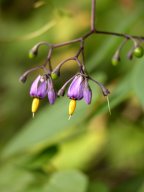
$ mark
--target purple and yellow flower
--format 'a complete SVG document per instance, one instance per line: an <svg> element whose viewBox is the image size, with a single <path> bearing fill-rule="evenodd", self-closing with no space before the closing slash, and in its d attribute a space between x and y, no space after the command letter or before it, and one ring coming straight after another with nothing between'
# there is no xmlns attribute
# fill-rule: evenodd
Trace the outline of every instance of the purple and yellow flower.
<svg viewBox="0 0 144 192"><path fill-rule="evenodd" d="M80 74L76 76L75 77L69 87L67 95L71 100L69 106L69 116L71 117L75 110L76 106L76 100L79 100L84 99L87 104L90 104L91 102L92 96L92 92L90 86L88 84L88 79L82 75Z"/></svg>
<svg viewBox="0 0 144 192"><path fill-rule="evenodd" d="M34 81L31 86L30 91L30 96L34 98L32 104L32 110L33 116L34 114L37 110L39 106L40 99L42 99L46 97L47 95L48 97L48 99L50 104L54 104L54 103L56 99L56 93L54 89L53 84L51 77L44 75L46 76L43 76L39 75Z"/></svg>

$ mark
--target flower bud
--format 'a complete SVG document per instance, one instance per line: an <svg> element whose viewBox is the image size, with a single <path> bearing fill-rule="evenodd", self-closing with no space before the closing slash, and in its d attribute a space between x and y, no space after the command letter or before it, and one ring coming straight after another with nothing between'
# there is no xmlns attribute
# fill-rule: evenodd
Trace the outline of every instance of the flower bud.
<svg viewBox="0 0 144 192"><path fill-rule="evenodd" d="M60 75L60 71L61 65L59 65L52 71L51 76L51 77L53 80L57 79Z"/></svg>
<svg viewBox="0 0 144 192"><path fill-rule="evenodd" d="M111 61L113 66L115 66L119 63L120 59L120 54L118 50L117 50L112 59L112 61Z"/></svg>
<svg viewBox="0 0 144 192"><path fill-rule="evenodd" d="M54 80L58 78L58 75L56 73L52 72L51 74L51 78Z"/></svg>
<svg viewBox="0 0 144 192"><path fill-rule="evenodd" d="M113 66L114 66L118 65L119 61L117 58L112 58L112 62L111 60Z"/></svg>
<svg viewBox="0 0 144 192"><path fill-rule="evenodd" d="M65 92L65 90L64 89L60 89L57 94L59 96L64 96Z"/></svg>
<svg viewBox="0 0 144 192"><path fill-rule="evenodd" d="M29 58L32 59L37 56L38 52L38 46L36 44L29 52Z"/></svg>
<svg viewBox="0 0 144 192"><path fill-rule="evenodd" d="M136 47L133 52L134 56L138 58L140 58L144 55L144 51L142 47L140 46L138 47Z"/></svg>
<svg viewBox="0 0 144 192"><path fill-rule="evenodd" d="M23 75L19 78L19 82L20 81L23 83L25 83L27 79L27 76Z"/></svg>

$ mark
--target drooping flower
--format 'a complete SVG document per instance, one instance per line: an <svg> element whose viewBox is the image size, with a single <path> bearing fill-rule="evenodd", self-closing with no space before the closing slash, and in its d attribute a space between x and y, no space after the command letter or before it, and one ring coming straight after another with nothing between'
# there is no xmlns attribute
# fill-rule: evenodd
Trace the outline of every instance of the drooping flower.
<svg viewBox="0 0 144 192"><path fill-rule="evenodd" d="M69 87L68 90L67 96L71 99L69 106L69 116L71 117L74 112L74 111L76 107L76 100L79 100L84 99L87 104L90 104L91 103L92 93L90 86L88 84L88 79L84 76L82 75L84 74L80 74L76 76L75 77Z"/></svg>
<svg viewBox="0 0 144 192"><path fill-rule="evenodd" d="M84 80L83 76L79 75L77 75L73 80L69 87L67 95L70 99L79 100L81 100L83 97L83 92Z"/></svg>
<svg viewBox="0 0 144 192"><path fill-rule="evenodd" d="M48 99L50 104L54 104L54 103L56 99L56 93L54 89L52 80L50 76L45 75L43 76L39 75L34 81L31 86L30 91L30 96L34 98L32 104L32 110L33 116L34 114L37 110L39 106L39 100L45 98L47 95L48 97Z"/></svg>

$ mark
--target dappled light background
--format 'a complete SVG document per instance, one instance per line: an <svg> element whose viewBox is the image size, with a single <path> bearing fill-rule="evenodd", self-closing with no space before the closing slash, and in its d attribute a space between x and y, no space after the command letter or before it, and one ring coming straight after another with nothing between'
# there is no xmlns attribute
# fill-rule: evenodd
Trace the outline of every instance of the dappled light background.
<svg viewBox="0 0 144 192"><path fill-rule="evenodd" d="M31 112L31 105L32 99L29 95L29 90L32 82L40 71L31 74L25 84L19 82L20 75L26 70L43 63L47 54L48 48L44 46L40 48L38 56L32 59L28 59L28 52L34 45L40 41L47 41L51 43L58 43L76 38L89 31L90 25L91 0L75 0L71 1L65 0L24 0L0 0L0 103L0 147L1 151L0 156L0 192L7 192L109 192L144 192L144 120L143 116L144 96L144 57L139 59L133 58L132 62L127 59L127 54L132 46L131 42L126 44L121 53L121 60L117 66L112 66L111 59L117 48L122 40L121 38L101 35L93 36L86 40L85 54L86 62L86 67L91 76L104 84L109 89L111 93L109 97L111 107L112 115L109 114L106 100L97 86L91 82L90 83L93 93L92 104L88 107L83 100L77 103L76 111L70 121L68 121L68 110L69 100L66 95L62 98L58 98L53 106L49 105L47 98L42 101L38 111L33 120ZM143 23L144 17L144 4L143 0L97 0L96 27L101 30L120 32L144 36L144 27ZM54 50L52 61L53 66L56 66L62 59L75 55L80 45L77 43L72 45ZM63 85L66 80L76 73L77 67L75 63L71 61L62 68L61 77L53 82L57 90Z"/></svg>

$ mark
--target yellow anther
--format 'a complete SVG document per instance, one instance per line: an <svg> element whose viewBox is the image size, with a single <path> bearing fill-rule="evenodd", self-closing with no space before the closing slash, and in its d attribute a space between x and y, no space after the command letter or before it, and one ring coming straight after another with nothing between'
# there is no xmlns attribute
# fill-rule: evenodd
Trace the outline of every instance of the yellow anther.
<svg viewBox="0 0 144 192"><path fill-rule="evenodd" d="M69 119L70 119L74 112L76 107L76 100L72 99L71 99L69 105Z"/></svg>
<svg viewBox="0 0 144 192"><path fill-rule="evenodd" d="M39 106L40 101L39 98L34 98L32 102L32 106L31 110L33 114L33 118L34 116L34 115L37 110Z"/></svg>

